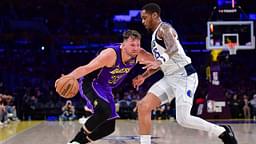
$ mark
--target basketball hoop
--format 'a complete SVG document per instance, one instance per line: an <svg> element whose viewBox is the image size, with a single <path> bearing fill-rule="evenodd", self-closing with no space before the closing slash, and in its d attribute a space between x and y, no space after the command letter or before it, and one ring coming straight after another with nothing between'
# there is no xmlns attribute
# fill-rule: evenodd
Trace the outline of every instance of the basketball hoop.
<svg viewBox="0 0 256 144"><path fill-rule="evenodd" d="M230 42L226 44L225 45L229 51L229 54L232 55L236 55L237 47L237 43Z"/></svg>

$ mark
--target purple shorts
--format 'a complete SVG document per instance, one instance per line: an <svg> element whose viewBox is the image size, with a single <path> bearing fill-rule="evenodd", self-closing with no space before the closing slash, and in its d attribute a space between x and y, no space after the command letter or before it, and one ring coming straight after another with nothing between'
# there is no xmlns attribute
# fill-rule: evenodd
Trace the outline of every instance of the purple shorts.
<svg viewBox="0 0 256 144"><path fill-rule="evenodd" d="M105 101L110 105L112 114L110 115L112 116L108 118L111 119L119 118L119 116L116 111L114 99L114 97L112 93L112 89L105 86L100 85L100 83L93 81L94 82L90 82L90 86L93 91L94 91L95 95L92 96L94 96L101 99ZM79 83L79 91L82 98L85 99L86 103L86 107L91 111L94 112L94 107L93 103L89 98L87 93L89 92L84 90L83 82L83 78L80 78ZM90 89L88 84L86 89Z"/></svg>

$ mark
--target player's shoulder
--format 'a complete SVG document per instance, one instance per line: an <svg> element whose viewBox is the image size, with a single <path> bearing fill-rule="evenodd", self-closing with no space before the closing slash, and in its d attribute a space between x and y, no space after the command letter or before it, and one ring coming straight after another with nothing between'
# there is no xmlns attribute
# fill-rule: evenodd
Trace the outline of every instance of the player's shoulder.
<svg viewBox="0 0 256 144"><path fill-rule="evenodd" d="M158 36L161 37L164 35L174 34L177 35L177 32L176 31L170 23L164 22L163 22L158 33Z"/></svg>
<svg viewBox="0 0 256 144"><path fill-rule="evenodd" d="M166 22L162 22L160 26L158 31L157 32L158 37L161 38L173 29L171 25L172 24L170 24Z"/></svg>
<svg viewBox="0 0 256 144"><path fill-rule="evenodd" d="M97 58L101 63L105 65L105 67L112 67L114 64L117 58L117 55L114 49L110 47L108 48L106 48L100 52L100 53L97 57Z"/></svg>
<svg viewBox="0 0 256 144"><path fill-rule="evenodd" d="M103 49L97 57L100 59L105 60L103 61L108 60L109 61L116 60L117 55L114 49L112 48L107 48Z"/></svg>
<svg viewBox="0 0 256 144"><path fill-rule="evenodd" d="M116 55L116 53L114 49L115 48L108 47L104 49L100 52L100 54L109 55Z"/></svg>
<svg viewBox="0 0 256 144"><path fill-rule="evenodd" d="M160 28L165 30L168 29L173 29L172 25L171 24L166 22L162 22L161 27Z"/></svg>
<svg viewBox="0 0 256 144"><path fill-rule="evenodd" d="M147 51L145 49L141 47L139 50L139 53L145 53Z"/></svg>

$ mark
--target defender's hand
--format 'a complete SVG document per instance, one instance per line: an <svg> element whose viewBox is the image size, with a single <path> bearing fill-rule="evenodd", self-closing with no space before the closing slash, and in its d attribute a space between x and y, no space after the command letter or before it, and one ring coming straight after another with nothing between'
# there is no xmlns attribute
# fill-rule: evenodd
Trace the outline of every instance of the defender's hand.
<svg viewBox="0 0 256 144"><path fill-rule="evenodd" d="M160 61L156 60L154 61L141 61L140 64L143 64L146 65L142 68L145 69L149 70L154 69L158 69L160 67L161 63Z"/></svg>
<svg viewBox="0 0 256 144"><path fill-rule="evenodd" d="M138 90L140 86L144 83L145 79L142 75L139 75L132 80L133 85L134 89L135 87L137 91Z"/></svg>

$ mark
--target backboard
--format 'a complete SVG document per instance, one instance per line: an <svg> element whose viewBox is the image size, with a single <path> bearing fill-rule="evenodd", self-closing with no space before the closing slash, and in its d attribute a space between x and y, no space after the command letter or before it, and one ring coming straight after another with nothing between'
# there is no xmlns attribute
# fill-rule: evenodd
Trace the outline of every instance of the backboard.
<svg viewBox="0 0 256 144"><path fill-rule="evenodd" d="M221 49L228 50L228 47L230 43L236 46L236 49L239 50L255 49L255 45L254 28L253 21L208 21L207 24L207 30L206 45L207 49L211 50L214 49Z"/></svg>

